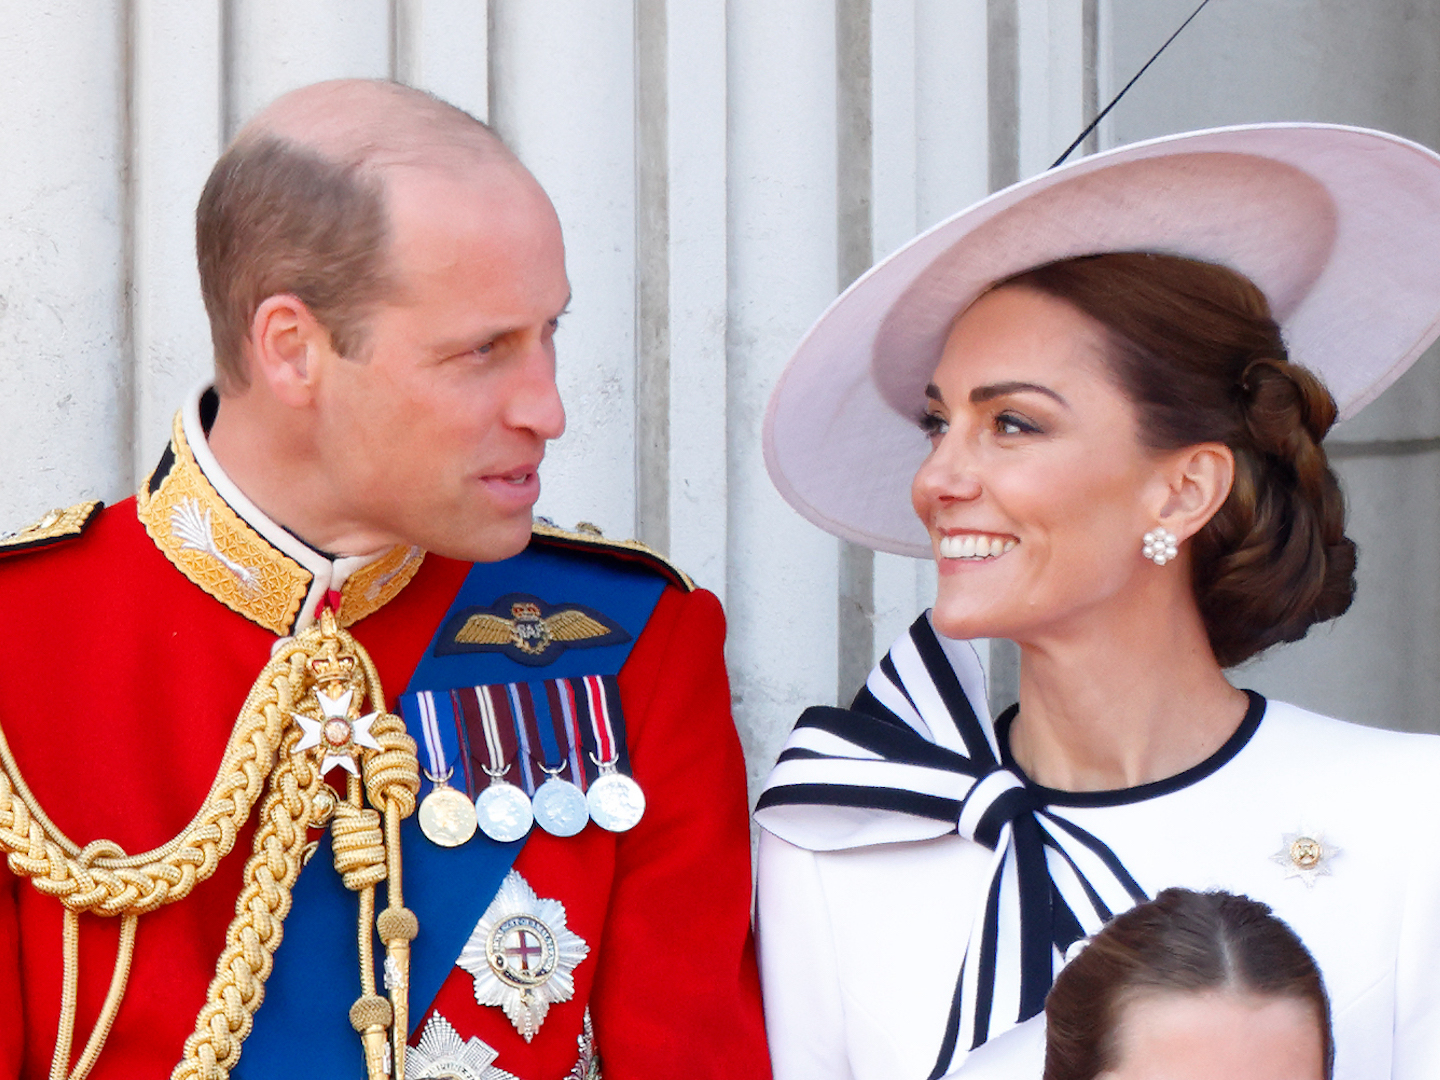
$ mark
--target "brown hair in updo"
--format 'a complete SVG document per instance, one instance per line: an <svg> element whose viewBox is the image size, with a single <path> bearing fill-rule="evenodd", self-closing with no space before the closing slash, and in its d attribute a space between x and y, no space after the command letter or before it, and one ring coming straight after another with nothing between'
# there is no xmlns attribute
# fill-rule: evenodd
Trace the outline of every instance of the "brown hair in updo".
<svg viewBox="0 0 1440 1080"><path fill-rule="evenodd" d="M1264 295L1244 276L1220 266L1169 255L1142 253L1113 253L1065 260L1030 270L1006 281L1062 299L1105 326L1111 339L1108 361L1121 387L1137 408L1142 439L1154 450L1171 450L1206 442L1222 442L1232 450L1237 468L1232 489L1218 513L1191 539L1192 583L1217 662L1228 668L1275 644L1301 639L1313 624L1337 617L1348 609L1354 593L1355 546L1344 534L1344 500L1320 442L1337 417L1335 401L1314 374L1291 362Z"/></svg>
<svg viewBox="0 0 1440 1080"><path fill-rule="evenodd" d="M1174 888L1112 920L1058 975L1046 1001L1046 1052L1043 1080L1090 1080L1119 1066L1119 1038L1126 1006L1147 994L1226 992L1269 998L1292 999L1312 1006L1315 1013L1326 1080L1333 1076L1334 1045L1329 1006L1323 980L1314 959L1295 933L1263 903L1225 892L1200 893Z"/></svg>

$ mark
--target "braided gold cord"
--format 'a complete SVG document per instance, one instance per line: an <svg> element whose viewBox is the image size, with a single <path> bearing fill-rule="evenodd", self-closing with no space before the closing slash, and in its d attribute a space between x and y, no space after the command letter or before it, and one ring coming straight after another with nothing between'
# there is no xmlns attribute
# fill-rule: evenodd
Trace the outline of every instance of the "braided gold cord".
<svg viewBox="0 0 1440 1080"><path fill-rule="evenodd" d="M195 1077L205 1080L224 1080L238 1061L242 1045L253 1024L253 1015L263 1001L263 989L273 964L273 954L283 938L283 921L291 905L291 889L303 865L303 856L314 800L324 781L310 757L291 753L302 732L293 728L287 732L271 780L271 788L261 810L253 851L244 871L244 885L236 903L236 916L227 930L226 946L217 961L216 975L207 990L207 1002L198 1015L194 1032L186 1041L181 1061L172 1072L172 1080Z"/></svg>
<svg viewBox="0 0 1440 1080"><path fill-rule="evenodd" d="M114 1021L128 981L139 915L127 915L122 917L117 956L111 982L95 1025L80 1057L72 1069L69 1060L72 1047L78 995L78 956L79 914L68 910L64 914L64 963L61 1012L50 1074L51 1080L84 1080L97 1059Z"/></svg>
<svg viewBox="0 0 1440 1080"><path fill-rule="evenodd" d="M220 769L200 811L181 834L164 846L130 857L109 841L98 841L83 852L45 817L27 786L0 729L0 846L13 873L29 879L38 892L57 898L69 911L111 916L144 914L183 897L212 874L220 859L232 850L239 829L247 819L271 769L275 748L292 704L291 686L303 678L306 653L297 642L291 642L265 666L249 693L229 739ZM109 853L92 854L100 846Z"/></svg>
<svg viewBox="0 0 1440 1080"><path fill-rule="evenodd" d="M293 752L302 732L293 727L286 731L256 834L254 852L245 869L244 885L206 1001L171 1080L228 1080L260 1005L291 902L291 889L304 863L308 827L313 819L315 797L324 787L318 764L325 751ZM394 1014L389 1003L376 995L371 930L374 920L374 889L393 867L398 878L399 850L388 851L379 813L363 805L365 789L357 778L349 777L346 798L337 802L331 824L335 865L346 885L360 894L358 938L362 995L351 1015L377 1075L376 1040L382 1040ZM383 749L364 751L363 768L369 792L388 798L386 823L396 802L413 810L419 787L419 767L414 744L399 718L385 712L372 723L371 732ZM365 650L331 618L323 617L319 625L296 641L307 653L327 635L360 663L359 680L370 703L383 710L383 691L376 668Z"/></svg>

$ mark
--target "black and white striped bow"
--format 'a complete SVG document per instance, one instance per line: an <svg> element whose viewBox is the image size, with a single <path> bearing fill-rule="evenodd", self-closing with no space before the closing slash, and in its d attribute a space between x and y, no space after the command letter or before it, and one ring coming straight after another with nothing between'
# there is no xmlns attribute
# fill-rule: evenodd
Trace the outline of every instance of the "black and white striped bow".
<svg viewBox="0 0 1440 1080"><path fill-rule="evenodd" d="M983 900L969 936L933 1078L941 1076L973 1048L1042 1011L1053 976L1071 944L1099 929L1111 915L1147 898L1139 885L1101 840L1046 807L1041 790L1004 765L991 726L980 721L971 701L983 701L983 672L969 644L938 637L923 615L880 661L850 710L817 706L802 714L759 800L756 818L764 828L797 847L825 851L959 834L994 851Z"/></svg>

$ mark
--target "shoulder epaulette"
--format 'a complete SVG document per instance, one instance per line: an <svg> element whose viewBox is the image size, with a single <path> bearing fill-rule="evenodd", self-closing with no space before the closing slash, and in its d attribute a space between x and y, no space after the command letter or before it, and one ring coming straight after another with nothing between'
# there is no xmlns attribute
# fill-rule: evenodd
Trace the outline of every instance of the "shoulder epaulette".
<svg viewBox="0 0 1440 1080"><path fill-rule="evenodd" d="M56 509L49 512L36 522L17 531L0 537L0 558L65 542L81 535L104 506L103 501L91 500L63 509Z"/></svg>
<svg viewBox="0 0 1440 1080"><path fill-rule="evenodd" d="M572 532L542 521L536 521L533 526L533 541L545 547L609 554L622 560L642 565L658 573L677 587L687 592L694 591L696 587L692 579L657 551L640 541L631 539L619 540L605 538L597 527L581 522Z"/></svg>

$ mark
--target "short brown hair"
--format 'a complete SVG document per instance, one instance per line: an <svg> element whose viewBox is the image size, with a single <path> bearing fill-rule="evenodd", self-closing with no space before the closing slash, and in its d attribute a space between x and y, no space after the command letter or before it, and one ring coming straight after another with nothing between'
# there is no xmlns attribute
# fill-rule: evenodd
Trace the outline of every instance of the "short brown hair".
<svg viewBox="0 0 1440 1080"><path fill-rule="evenodd" d="M264 299L283 292L296 295L328 330L334 349L344 356L357 356L364 348L364 319L392 287L386 272L388 226L382 181L358 162L333 161L281 137L262 135L237 141L219 159L204 188L196 213L197 253L203 298L211 323L217 379L221 390L244 388L248 382L242 351L255 311Z"/></svg>
<svg viewBox="0 0 1440 1080"><path fill-rule="evenodd" d="M1064 300L1103 325L1111 338L1107 359L1119 385L1136 406L1143 441L1158 451L1217 441L1232 449L1237 467L1233 487L1221 508L1191 541L1193 587L1212 648L1220 665L1231 667L1278 643L1301 639L1313 624L1344 614L1354 596L1355 545L1344 533L1345 512L1342 494L1320 443L1337 416L1334 400L1314 374L1290 361L1280 331L1260 290L1244 276L1225 267L1169 255L1146 253L1113 253L1066 260L1033 269L1006 281Z"/></svg>
<svg viewBox="0 0 1440 1080"><path fill-rule="evenodd" d="M1333 1075L1334 1044L1328 1000L1319 968L1299 937L1263 903L1225 892L1200 893L1173 888L1113 919L1057 976L1046 1003L1047 1044L1043 1080L1091 1080L1118 1065L1118 1039L1125 1006L1144 993L1227 991L1299 1001L1313 1006L1318 1024L1326 1080Z"/></svg>

